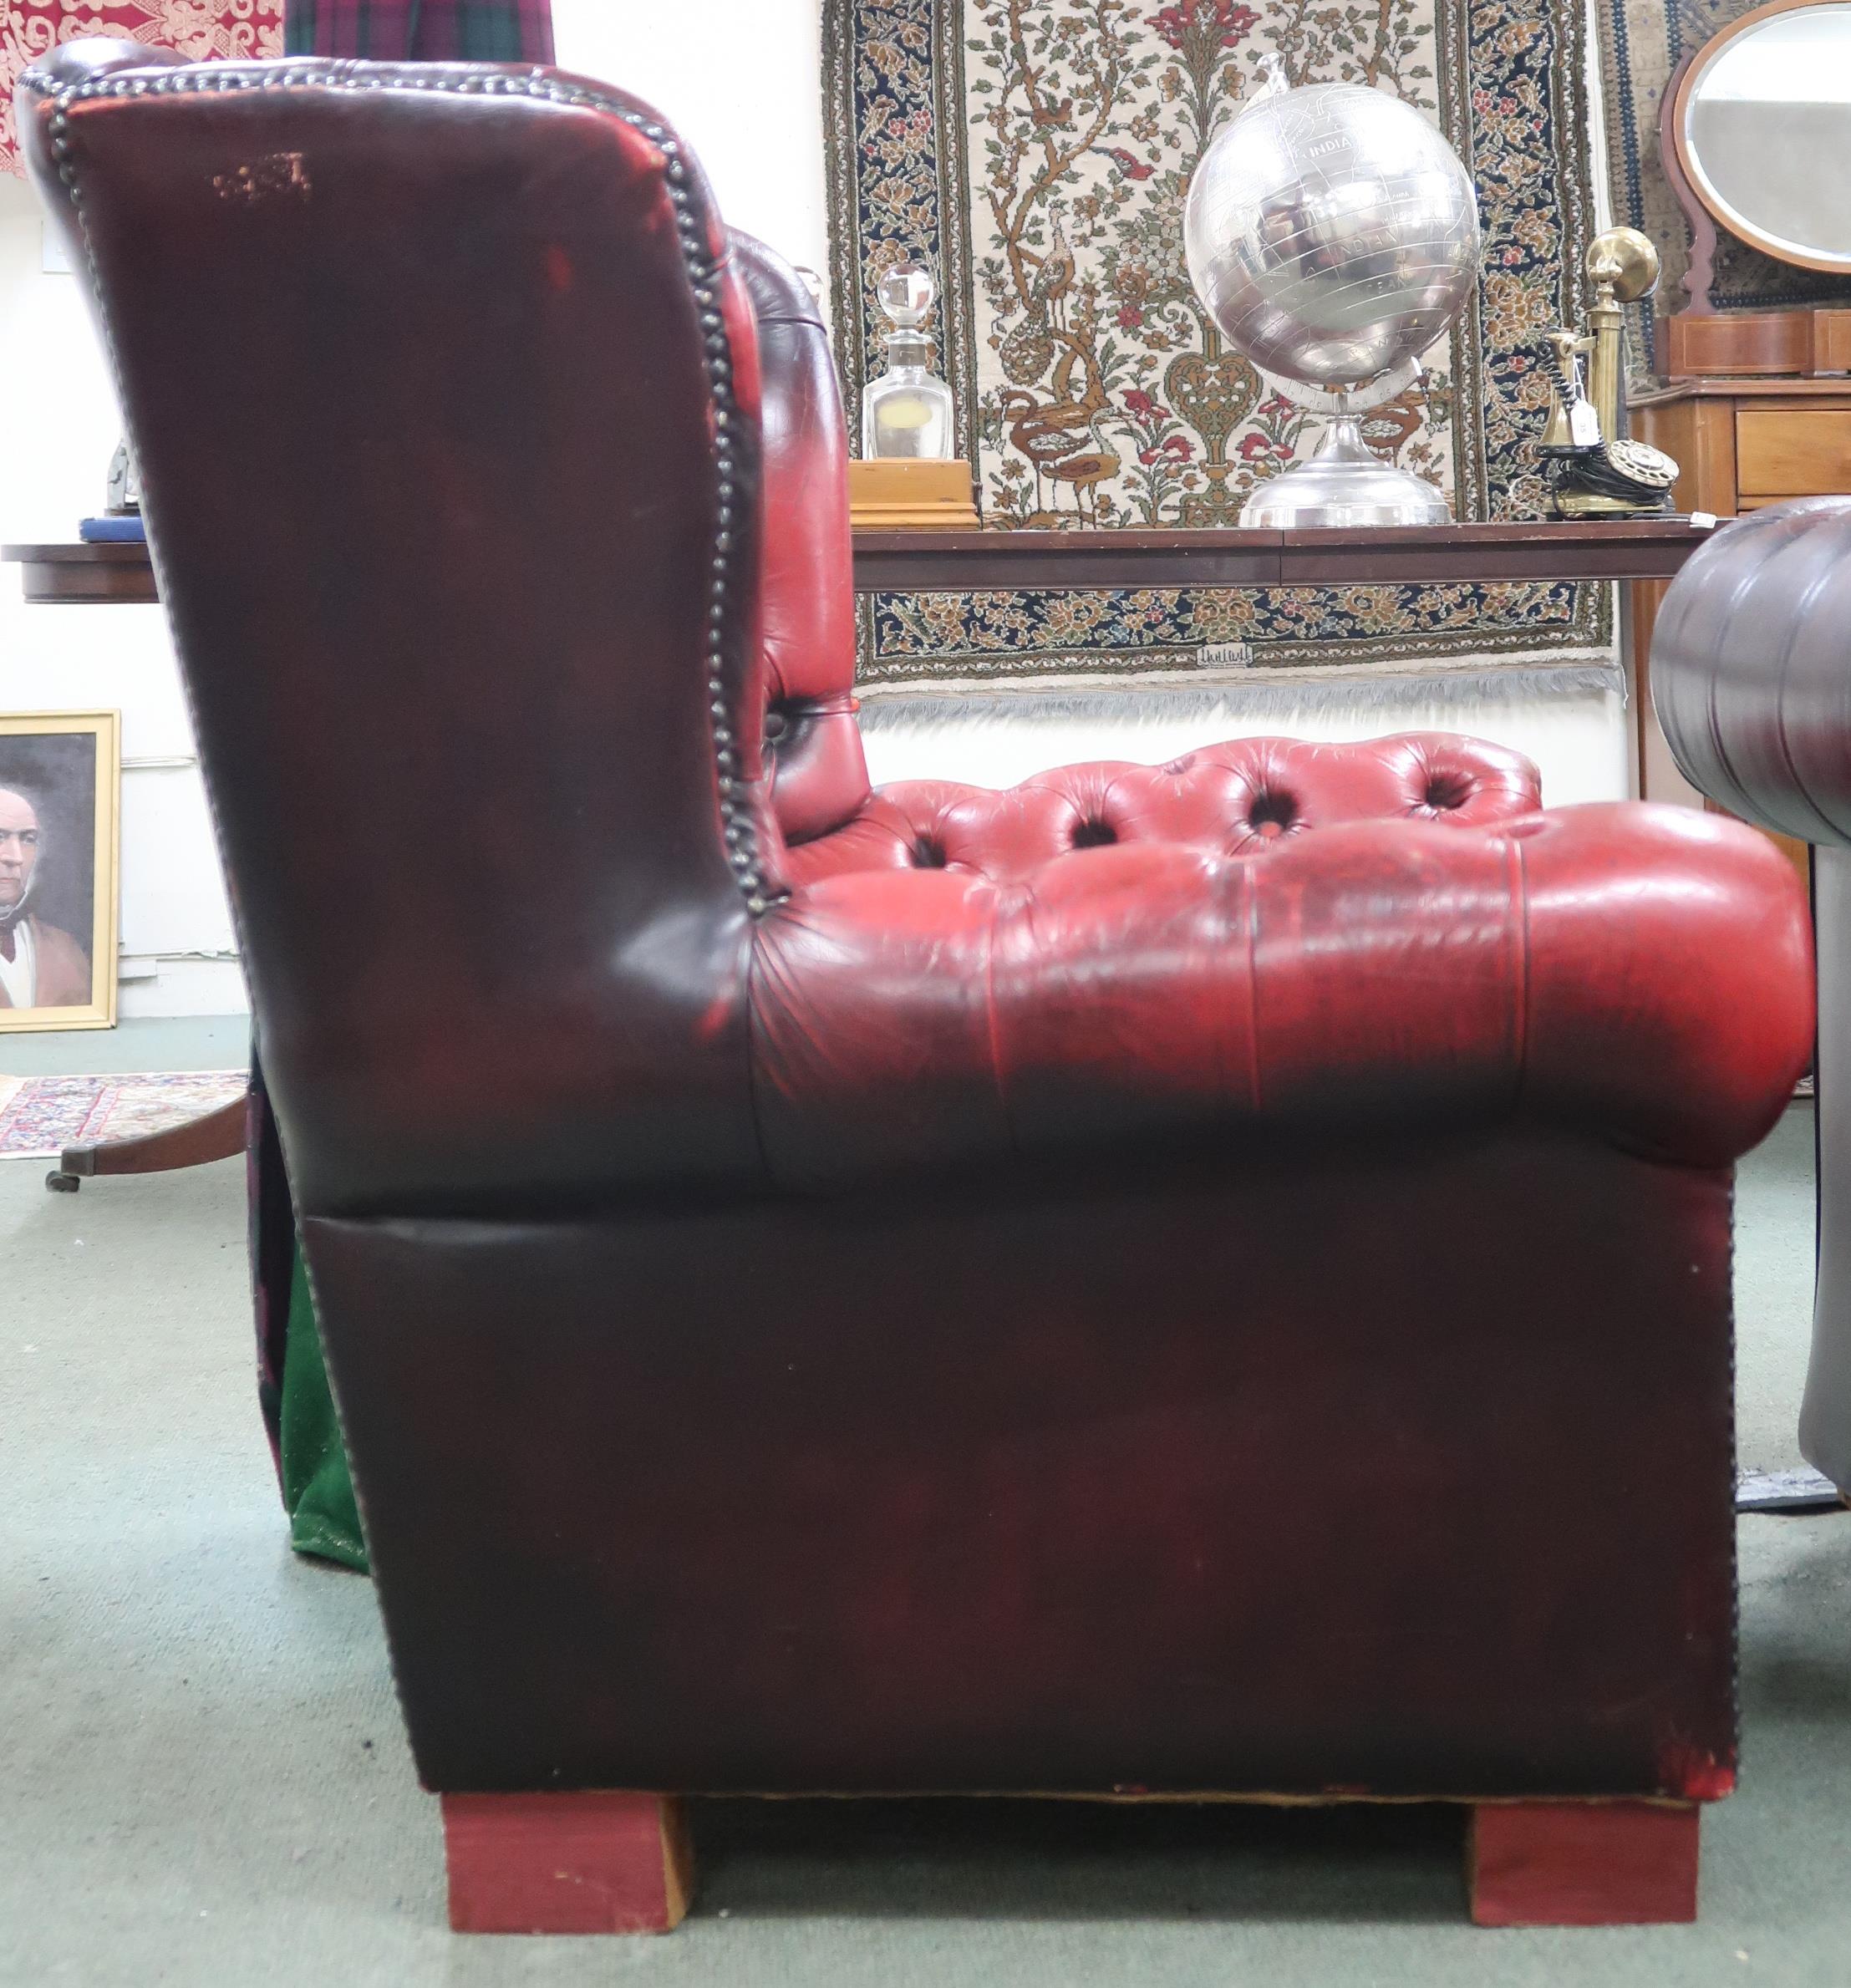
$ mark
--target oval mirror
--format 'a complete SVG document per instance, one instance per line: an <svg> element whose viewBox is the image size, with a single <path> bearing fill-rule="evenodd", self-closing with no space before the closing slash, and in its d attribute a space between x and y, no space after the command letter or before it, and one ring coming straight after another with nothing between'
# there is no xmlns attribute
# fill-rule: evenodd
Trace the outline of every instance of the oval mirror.
<svg viewBox="0 0 1851 1988"><path fill-rule="evenodd" d="M1698 51L1678 87L1670 127L1685 171L1702 206L1731 233L1777 259L1816 270L1851 272L1851 0L1813 3L1780 0L1742 16Z"/></svg>

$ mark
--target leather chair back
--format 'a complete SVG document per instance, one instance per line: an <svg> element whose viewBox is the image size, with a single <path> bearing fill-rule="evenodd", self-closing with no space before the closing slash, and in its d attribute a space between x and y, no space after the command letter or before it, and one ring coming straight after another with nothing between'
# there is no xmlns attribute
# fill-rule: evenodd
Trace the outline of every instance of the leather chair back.
<svg viewBox="0 0 1851 1988"><path fill-rule="evenodd" d="M618 91L540 72L291 64L179 70L134 45L89 43L53 73L63 94L21 94L31 166L96 279L145 486L152 547L191 691L272 1085L298 1197L311 1211L493 1213L594 1200L627 1183L738 1177L755 1165L743 1019L747 922L776 892L780 840L766 811L760 758L766 668L759 636L759 377L750 302L698 165L653 112ZM795 832L853 804L860 760L842 741L853 631L829 569L847 557L847 516L802 452L841 445L814 325L774 263L752 263L776 337L816 377L800 430L774 438L781 516L770 556L796 579L770 629L772 693L796 722L783 785ZM821 677L793 664L796 651L833 658Z"/></svg>

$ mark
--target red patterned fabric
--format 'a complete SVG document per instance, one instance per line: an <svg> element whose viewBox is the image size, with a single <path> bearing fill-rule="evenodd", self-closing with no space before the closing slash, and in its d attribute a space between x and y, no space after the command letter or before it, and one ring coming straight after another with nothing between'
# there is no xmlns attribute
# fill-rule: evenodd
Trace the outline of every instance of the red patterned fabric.
<svg viewBox="0 0 1851 1988"><path fill-rule="evenodd" d="M16 174L23 171L15 140L13 94L18 75L64 43L90 36L131 40L177 51L192 59L272 58L282 53L283 0L0 0L0 168Z"/></svg>

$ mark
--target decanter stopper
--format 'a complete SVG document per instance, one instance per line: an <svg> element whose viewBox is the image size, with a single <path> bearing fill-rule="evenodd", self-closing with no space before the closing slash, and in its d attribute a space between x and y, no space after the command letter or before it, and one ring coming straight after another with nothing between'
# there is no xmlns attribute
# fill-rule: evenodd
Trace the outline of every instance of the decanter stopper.
<svg viewBox="0 0 1851 1988"><path fill-rule="evenodd" d="M863 393L862 452L865 458L950 459L953 453L952 399L948 386L928 370L932 342L923 329L938 292L929 268L922 262L909 258L886 271L877 283L877 301L893 328L884 335L889 370L869 382Z"/></svg>
<svg viewBox="0 0 1851 1988"><path fill-rule="evenodd" d="M915 331L923 326L936 296L936 287L929 270L923 263L909 259L887 271L877 282L877 297L882 310L892 324L902 330Z"/></svg>

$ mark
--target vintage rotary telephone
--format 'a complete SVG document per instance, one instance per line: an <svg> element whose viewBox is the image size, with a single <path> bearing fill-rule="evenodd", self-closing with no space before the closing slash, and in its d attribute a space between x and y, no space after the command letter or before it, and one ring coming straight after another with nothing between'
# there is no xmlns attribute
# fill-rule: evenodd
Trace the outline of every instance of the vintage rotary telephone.
<svg viewBox="0 0 1851 1988"><path fill-rule="evenodd" d="M1590 243L1584 267L1595 291L1586 334L1558 328L1545 335L1554 377L1548 417L1537 453L1543 460L1554 513L1563 518L1668 514L1679 466L1671 456L1625 435L1621 391L1625 305L1650 293L1657 283L1660 264L1655 246L1640 231L1618 226L1602 232ZM1587 355L1589 384L1584 389L1582 355Z"/></svg>

